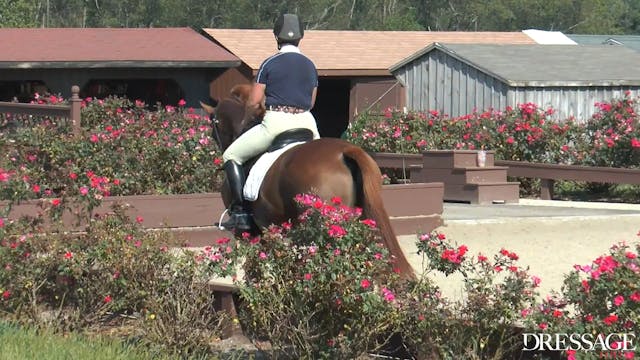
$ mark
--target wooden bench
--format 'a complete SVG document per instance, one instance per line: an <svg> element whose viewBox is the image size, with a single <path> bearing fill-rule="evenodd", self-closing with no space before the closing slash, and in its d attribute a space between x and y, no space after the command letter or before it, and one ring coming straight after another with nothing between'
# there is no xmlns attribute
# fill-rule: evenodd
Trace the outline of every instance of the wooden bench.
<svg viewBox="0 0 640 360"><path fill-rule="evenodd" d="M553 185L556 180L569 180L601 183L624 184L640 185L640 169L634 169L603 167L597 167L559 164L533 163L521 161L516 161L496 160L495 164L499 166L504 166L508 167L507 175L511 177L537 178L541 179L541 199L550 200L553 198Z"/></svg>

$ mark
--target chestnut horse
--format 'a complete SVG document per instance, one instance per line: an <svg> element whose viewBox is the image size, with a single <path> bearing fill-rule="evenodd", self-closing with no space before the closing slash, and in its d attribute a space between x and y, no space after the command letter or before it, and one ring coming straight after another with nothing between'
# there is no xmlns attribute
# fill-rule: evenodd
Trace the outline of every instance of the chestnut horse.
<svg viewBox="0 0 640 360"><path fill-rule="evenodd" d="M414 278L413 270L401 249L392 227L381 197L382 185L382 176L376 162L361 148L343 140L331 138L323 138L290 148L279 157L265 175L258 197L252 204L254 221L261 228L298 218L299 210L294 199L297 194L311 193L325 199L330 199L335 196L340 197L346 206L363 208L363 217L375 220L386 246L395 259L395 264L404 278ZM219 146L223 151L242 133L258 123L258 119L264 114L264 107L259 108L257 114L246 116L246 101L252 85L237 85L231 92L232 96L221 100L215 108L201 103L204 109L214 116L214 133ZM230 199L227 181L221 191L225 206L229 206Z"/></svg>

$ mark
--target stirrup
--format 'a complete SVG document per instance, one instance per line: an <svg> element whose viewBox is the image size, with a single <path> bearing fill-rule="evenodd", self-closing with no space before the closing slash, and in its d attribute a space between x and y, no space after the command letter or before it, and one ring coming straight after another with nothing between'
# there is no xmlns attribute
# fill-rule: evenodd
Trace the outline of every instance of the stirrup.
<svg viewBox="0 0 640 360"><path fill-rule="evenodd" d="M244 212L239 212L237 213L231 213L229 219L224 222L220 222L216 224L221 230L231 230L237 234L241 234L243 232L250 232L253 228L252 223L252 219L251 214Z"/></svg>

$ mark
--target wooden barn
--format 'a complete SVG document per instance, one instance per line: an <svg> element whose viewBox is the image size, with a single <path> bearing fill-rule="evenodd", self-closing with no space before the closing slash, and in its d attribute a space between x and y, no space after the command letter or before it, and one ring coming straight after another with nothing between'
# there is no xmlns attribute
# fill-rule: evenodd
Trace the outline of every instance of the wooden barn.
<svg viewBox="0 0 640 360"><path fill-rule="evenodd" d="M530 102L545 108L551 107L557 111L555 115L559 120L574 116L578 121L590 118L596 110L594 103L623 97L626 91L630 91L633 97L640 95L640 53L623 46L537 45L447 44L434 43L392 66L390 70L404 87L407 107L413 110L437 110L452 116L457 116L489 109L501 110L507 107Z"/></svg>
<svg viewBox="0 0 640 360"><path fill-rule="evenodd" d="M104 97L110 95L126 96L132 99L140 99L153 106L156 102L176 105L180 99L185 99L188 106L198 106L198 100L207 99L209 83L229 68L240 65L239 59L192 28L43 28L19 29L5 28L0 31L0 101L16 101L28 102L36 92L41 93L61 94L69 98L72 85L81 86L81 96Z"/></svg>
<svg viewBox="0 0 640 360"><path fill-rule="evenodd" d="M390 107L403 107L405 103L405 91L402 84L389 71L390 67L433 42L511 44L535 44L534 39L522 32L438 32L416 31L355 31L307 30L300 44L301 49L315 64L318 69L320 79L316 105L313 111L323 136L338 137L343 133L352 117L366 110L375 110ZM243 62L240 66L228 70L211 82L211 97L218 98L225 96L233 85L252 81L262 61L277 51L276 44L272 31L267 29L252 30L242 29L203 29L213 40L238 57Z"/></svg>

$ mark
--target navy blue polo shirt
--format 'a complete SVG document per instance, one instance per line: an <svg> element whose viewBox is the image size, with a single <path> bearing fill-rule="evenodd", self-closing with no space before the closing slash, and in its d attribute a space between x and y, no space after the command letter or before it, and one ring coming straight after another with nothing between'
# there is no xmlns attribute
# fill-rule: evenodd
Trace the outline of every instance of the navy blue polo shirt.
<svg viewBox="0 0 640 360"><path fill-rule="evenodd" d="M280 52L266 59L261 65L256 78L256 83L266 84L265 93L265 104L267 107L272 106L291 106L308 110L311 108L312 94L313 88L317 87L318 83L317 69L311 60L299 52L298 48L292 45L284 45Z"/></svg>

